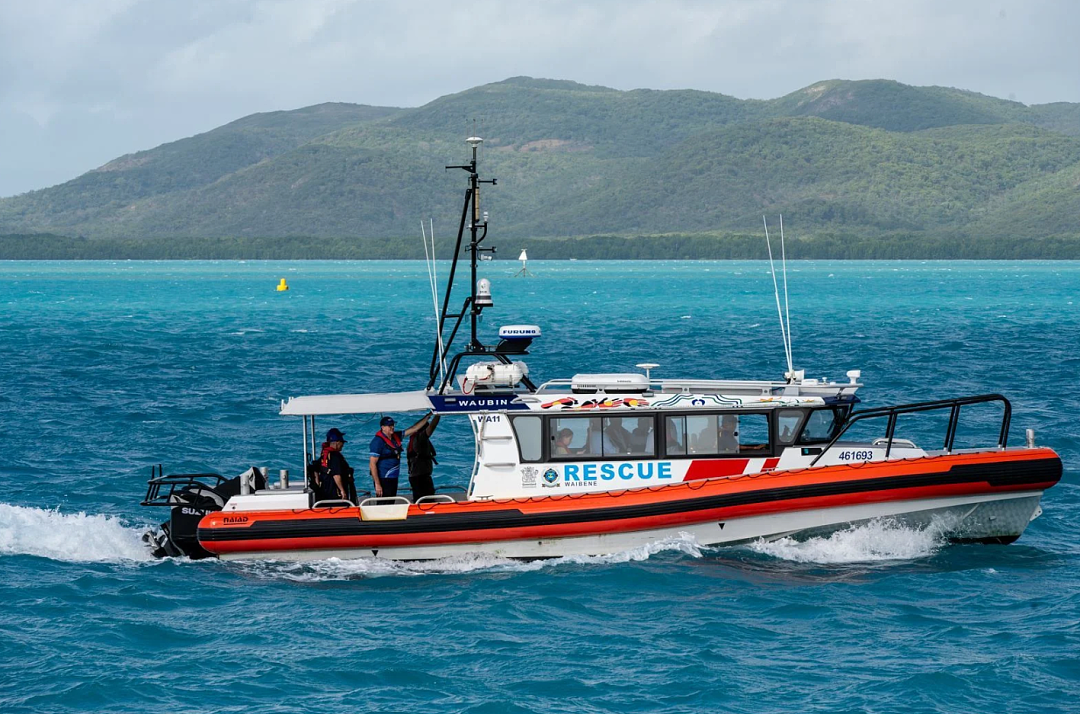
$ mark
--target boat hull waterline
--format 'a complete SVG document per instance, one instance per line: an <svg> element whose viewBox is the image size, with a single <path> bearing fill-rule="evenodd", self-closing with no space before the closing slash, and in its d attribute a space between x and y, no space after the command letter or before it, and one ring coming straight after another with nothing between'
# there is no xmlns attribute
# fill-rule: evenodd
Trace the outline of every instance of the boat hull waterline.
<svg viewBox="0 0 1080 714"><path fill-rule="evenodd" d="M1050 449L1009 449L716 478L634 490L517 499L412 505L404 520L363 521L357 508L308 509L291 511L213 512L199 522L198 539L203 548L223 559L317 560L334 557L426 560L477 552L518 559L611 554L672 538L689 537L702 546L733 545L761 539L818 535L874 519L890 519L907 526L938 528L943 539L965 542L1008 543L1019 537L1039 511L1042 492L1061 480L1061 459Z"/></svg>

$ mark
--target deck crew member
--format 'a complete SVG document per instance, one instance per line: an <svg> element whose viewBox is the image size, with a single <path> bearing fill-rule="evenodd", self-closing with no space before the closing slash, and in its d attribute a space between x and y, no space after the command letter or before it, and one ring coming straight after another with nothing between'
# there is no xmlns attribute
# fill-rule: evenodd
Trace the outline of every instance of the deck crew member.
<svg viewBox="0 0 1080 714"><path fill-rule="evenodd" d="M428 416L425 424L410 437L407 452L407 457L409 472L409 479L414 501L426 496L435 495L435 489L432 478L433 466L437 464L436 451L430 439L440 420L440 415Z"/></svg>
<svg viewBox="0 0 1080 714"><path fill-rule="evenodd" d="M356 493L353 475L354 471L341 452L346 442L343 432L334 427L327 432L326 440L322 445L322 451L320 459L321 472L319 500L348 500L356 503Z"/></svg>
<svg viewBox="0 0 1080 714"><path fill-rule="evenodd" d="M376 497L391 497L397 495L398 481L400 470L400 458L402 451L402 441L405 436L410 436L426 425L429 414L403 432L393 430L396 422L389 416L383 417L380 422L380 428L370 443L369 469L374 483Z"/></svg>

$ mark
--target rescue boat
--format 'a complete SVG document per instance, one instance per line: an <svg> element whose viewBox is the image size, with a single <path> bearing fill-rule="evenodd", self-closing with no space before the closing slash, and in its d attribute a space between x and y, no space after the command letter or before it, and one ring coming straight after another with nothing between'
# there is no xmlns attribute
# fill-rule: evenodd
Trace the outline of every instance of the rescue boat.
<svg viewBox="0 0 1080 714"><path fill-rule="evenodd" d="M1061 480L1062 464L1054 450L1037 447L1030 429L1023 447L1008 446L1012 409L1004 395L990 394L867 409L859 407L860 370L848 371L847 381L813 380L790 366L782 381L654 379L655 364L637 365L646 373L580 374L535 385L522 358L542 332L537 325L502 326L495 346L482 343L477 318L493 305L489 281L477 278L477 261L495 250L484 245L489 223L479 209L480 180L477 163L478 138L472 137L470 162L455 167L469 174L455 252L443 298L428 384L423 389L395 393L298 396L282 401L280 415L299 419L300 478L291 481L288 469L251 468L231 480L216 473L166 475L155 467L142 505L170 508L170 519L146 536L156 555L242 559L377 558L423 560L477 552L522 559L609 554L670 537L690 537L705 546L733 545L763 539L816 536L874 519L889 519L916 527L934 527L952 541L1006 544L1016 540L1039 513L1043 492ZM411 412L467 418L475 441L475 460L466 484L413 500L407 495L384 498L362 491L355 500L317 501L310 465L316 458L316 418ZM956 448L958 428L974 404L1000 408L1000 421L983 447ZM930 447L898 434L898 417L925 413L938 413L946 427ZM469 256L469 291L456 313L449 307L462 254ZM455 338L467 318L470 340L448 360Z"/></svg>

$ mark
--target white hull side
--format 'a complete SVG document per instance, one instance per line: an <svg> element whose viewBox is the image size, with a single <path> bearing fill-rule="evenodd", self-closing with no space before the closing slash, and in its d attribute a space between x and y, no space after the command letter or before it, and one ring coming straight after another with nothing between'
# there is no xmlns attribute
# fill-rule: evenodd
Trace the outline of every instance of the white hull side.
<svg viewBox="0 0 1080 714"><path fill-rule="evenodd" d="M537 559L581 555L603 555L621 552L666 539L690 535L698 544L709 546L732 545L754 540L821 535L854 524L878 518L892 518L917 528L940 523L945 537L967 539L1012 538L1021 535L1028 523L1038 515L1042 491L896 501L796 511L734 519L722 522L710 521L670 528L547 539L487 542L365 549L270 551L226 554L221 559L230 560L266 559L288 561L369 558L400 560L428 560L472 553L481 553L515 559Z"/></svg>

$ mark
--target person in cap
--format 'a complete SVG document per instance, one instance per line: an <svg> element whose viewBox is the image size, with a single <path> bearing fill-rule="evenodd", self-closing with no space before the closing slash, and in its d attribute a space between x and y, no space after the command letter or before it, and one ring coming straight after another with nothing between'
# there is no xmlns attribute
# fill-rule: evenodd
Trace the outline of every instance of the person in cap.
<svg viewBox="0 0 1080 714"><path fill-rule="evenodd" d="M356 503L356 493L353 475L354 471L342 454L342 450L346 442L344 433L336 428L332 428L327 432L326 440L322 445L322 451L320 459L321 472L319 500L348 500Z"/></svg>
<svg viewBox="0 0 1080 714"><path fill-rule="evenodd" d="M426 426L431 414L427 414L416 423L403 432L394 430L395 422L390 416L383 417L380 422L380 428L371 442L369 452L369 467L377 497L389 497L397 495L403 437L410 436Z"/></svg>

